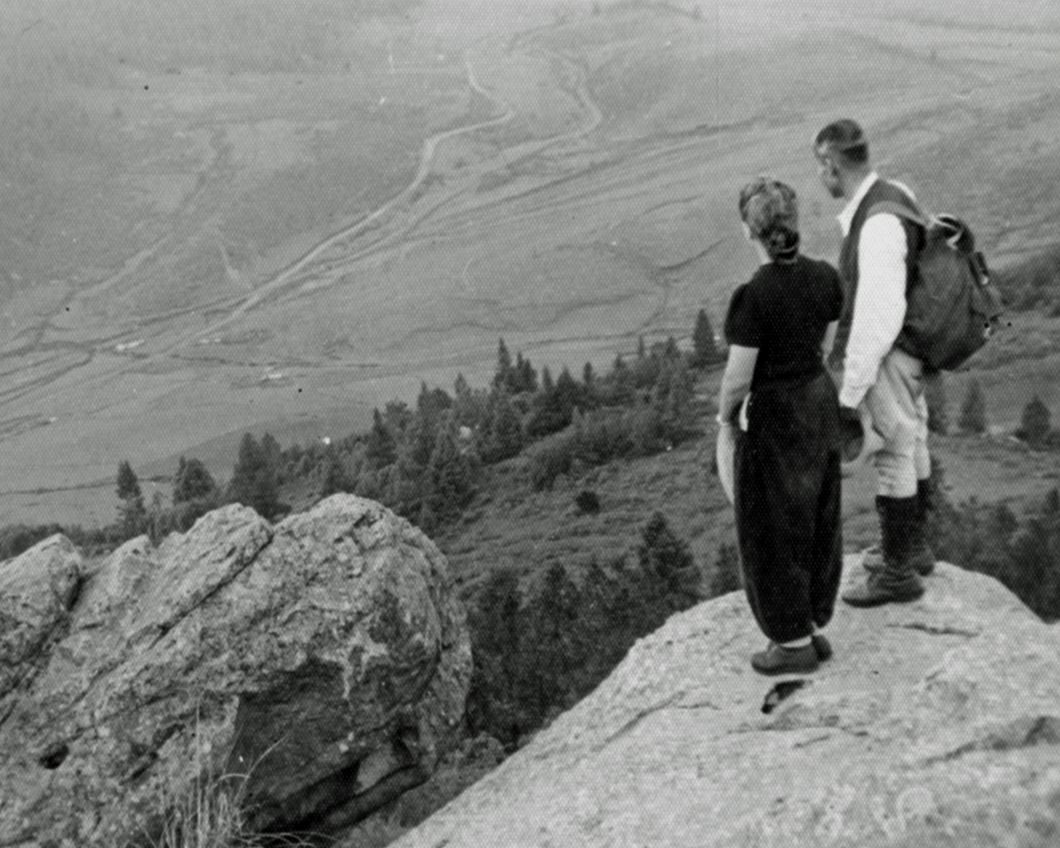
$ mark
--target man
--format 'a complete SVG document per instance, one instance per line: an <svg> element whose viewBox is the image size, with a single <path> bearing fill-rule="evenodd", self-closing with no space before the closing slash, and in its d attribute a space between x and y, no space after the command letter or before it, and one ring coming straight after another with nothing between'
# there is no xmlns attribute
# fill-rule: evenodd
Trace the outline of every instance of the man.
<svg viewBox="0 0 1060 848"><path fill-rule="evenodd" d="M867 579L841 597L852 606L868 606L915 600L926 591L921 576L930 573L935 563L926 541L926 515L930 491L930 459L927 446L928 412L924 392L924 363L909 353L903 332L907 288L916 274L915 258L924 238L920 226L892 213L873 210L881 202L897 203L919 213L911 192L900 184L880 179L870 164L868 142L859 124L845 118L823 127L813 142L821 182L832 197L848 201L838 218L844 237L838 267L844 290L844 304L829 358L830 369L841 375L839 400L844 421L859 422L858 407L863 403L884 445L872 458L877 475L876 506L880 521L882 557L866 562Z"/></svg>

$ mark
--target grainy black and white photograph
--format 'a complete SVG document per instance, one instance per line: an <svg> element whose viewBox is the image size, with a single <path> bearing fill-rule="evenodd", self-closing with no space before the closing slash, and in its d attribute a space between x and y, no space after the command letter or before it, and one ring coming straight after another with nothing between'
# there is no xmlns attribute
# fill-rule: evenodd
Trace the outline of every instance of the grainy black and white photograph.
<svg viewBox="0 0 1060 848"><path fill-rule="evenodd" d="M1056 848L1060 841L1060 2L1044 0L0 0L0 848Z"/></svg>

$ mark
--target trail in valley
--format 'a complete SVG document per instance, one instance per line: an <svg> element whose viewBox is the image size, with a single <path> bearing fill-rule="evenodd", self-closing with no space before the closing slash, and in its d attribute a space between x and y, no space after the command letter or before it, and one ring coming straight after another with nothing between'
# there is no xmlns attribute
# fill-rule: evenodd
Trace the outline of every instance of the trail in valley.
<svg viewBox="0 0 1060 848"><path fill-rule="evenodd" d="M382 249L401 242L452 202L465 195L466 190L457 189L426 209L417 210L418 194L430 176L439 146L449 140L508 123L517 115L516 108L500 99L497 94L481 84L472 63L470 49L463 55L469 87L498 105L502 112L498 117L435 134L424 143L417 172L412 181L400 193L360 221L326 238L270 280L259 286L253 294L238 304L229 315L207 329L196 331L199 338L212 334L271 299L291 300L303 293L329 284L358 262ZM602 123L604 115L590 95L584 68L557 53L539 48L526 48L523 54L541 57L564 63L575 75L576 85L566 90L576 101L586 117L582 123L574 129L529 145L520 158L538 155L549 148L589 135ZM374 228L384 231L368 245L343 251L341 245L354 241ZM405 219L384 230L388 217L404 214ZM514 162L503 158L503 151L498 154L507 168Z"/></svg>
<svg viewBox="0 0 1060 848"><path fill-rule="evenodd" d="M471 63L470 50L465 52L464 60L468 83L472 90L489 98L503 109L502 115L474 124L443 131L428 138L423 144L416 173L411 182L401 192L359 221L327 237L273 277L257 287L251 295L239 301L225 318L204 329L197 330L194 336L203 337L215 333L282 291L300 276L311 270L332 249L344 242L352 240L383 224L386 218L406 204L411 205L414 197L430 175L438 147L448 140L506 123L514 117L516 111L500 101L479 83ZM186 338L168 346L170 350L186 342Z"/></svg>
<svg viewBox="0 0 1060 848"><path fill-rule="evenodd" d="M57 343L66 353L36 375L0 390L0 406L10 409L12 404L19 404L18 413L5 419L14 425L5 429L0 418L0 443L24 431L24 404L31 403L41 413L30 416L43 424L56 395L76 372L91 368L80 388L98 387L100 391L126 371L142 369L147 361L171 357L182 347L217 333L255 309L279 298L296 298L318 286L330 284L363 258L404 240L424 222L437 216L444 208L466 194L467 189L452 190L426 205L422 188L428 183L440 147L450 140L508 123L518 114L515 106L505 102L479 79L470 47L463 56L468 88L495 104L500 114L473 124L438 132L424 141L415 175L403 190L359 221L321 240L303 255L247 294L223 299L209 305L210 312L225 312L224 317L207 326L169 336L163 346L145 350L135 360L113 355L113 345L128 336L128 329L85 341ZM566 91L577 101L585 117L576 128L522 147L521 156L534 156L551 147L588 135L598 127L604 117L589 94L585 70L570 60L548 51L547 57L565 64L577 82ZM116 287L159 255L177 235L171 232L162 235L127 259L117 271L73 294L62 303L55 315L62 315L70 303L102 294ZM27 334L22 345L7 354L23 355L40 350L47 333L59 328L48 320ZM139 330L204 310L200 303L141 319ZM226 162L220 134L213 134L214 156L204 173L223 178ZM188 209L213 180L201 177L196 188L183 200L180 211ZM546 51L527 43L523 55L546 56ZM368 243L355 248L351 244L375 231L379 234ZM504 161L502 149L497 155Z"/></svg>

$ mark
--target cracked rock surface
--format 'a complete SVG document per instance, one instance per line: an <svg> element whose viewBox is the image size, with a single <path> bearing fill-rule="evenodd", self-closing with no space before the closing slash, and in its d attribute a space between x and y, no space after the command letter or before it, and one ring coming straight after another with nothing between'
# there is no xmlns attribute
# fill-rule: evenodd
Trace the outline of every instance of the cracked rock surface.
<svg viewBox="0 0 1060 848"><path fill-rule="evenodd" d="M471 848L503 842L506 848L558 846L659 846L693 848L716 846L962 848L1000 845L1035 848L1060 845L1060 626L1046 626L995 580L940 563L927 581L928 594L914 603L858 611L840 603L826 631L836 654L764 715L761 704L779 680L760 676L749 665L750 654L764 646L741 592L714 599L671 618L662 628L637 643L620 666L595 691L455 801L395 843L395 848ZM846 583L860 577L855 556L846 562Z"/></svg>
<svg viewBox="0 0 1060 848"><path fill-rule="evenodd" d="M274 526L239 504L206 515L185 535L174 534L156 549L144 538L129 541L89 574L77 551L63 537L53 537L0 568L0 847L119 846L152 838L164 812L198 783L233 774L247 801L254 829L338 831L428 776L462 716L471 668L469 634L442 555L423 533L375 502L339 494Z"/></svg>

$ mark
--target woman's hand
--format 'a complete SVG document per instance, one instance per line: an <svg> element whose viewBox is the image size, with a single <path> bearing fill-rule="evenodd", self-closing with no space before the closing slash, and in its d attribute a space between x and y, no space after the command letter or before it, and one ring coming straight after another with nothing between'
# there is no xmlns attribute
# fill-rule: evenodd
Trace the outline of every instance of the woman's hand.
<svg viewBox="0 0 1060 848"><path fill-rule="evenodd" d="M759 349L731 344L729 351L725 370L722 379L718 402L719 411L718 422L732 422L750 390Z"/></svg>
<svg viewBox="0 0 1060 848"><path fill-rule="evenodd" d="M735 455L735 427L730 423L724 422L719 425L716 448L716 457L719 480L730 504L734 504L735 481L734 465Z"/></svg>

